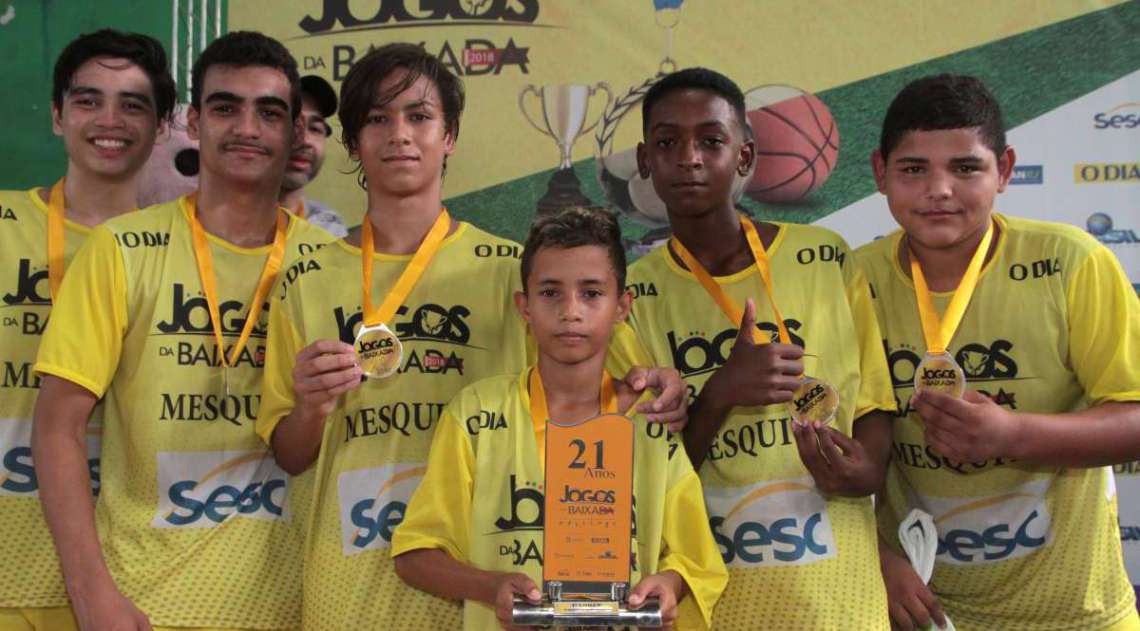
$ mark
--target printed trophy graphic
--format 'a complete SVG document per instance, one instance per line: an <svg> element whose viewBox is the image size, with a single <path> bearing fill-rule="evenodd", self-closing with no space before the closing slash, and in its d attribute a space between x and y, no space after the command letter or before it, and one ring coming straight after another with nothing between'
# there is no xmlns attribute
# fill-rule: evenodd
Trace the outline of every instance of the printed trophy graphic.
<svg viewBox="0 0 1140 631"><path fill-rule="evenodd" d="M600 82L593 86L568 84L539 86L527 85L519 95L519 108L526 120L539 132L554 139L560 151L560 160L558 168L552 176L546 192L537 205L539 214L549 213L561 208L573 206L593 206L593 202L581 192L581 183L573 171L571 158L573 144L581 136L590 132L600 122L600 113L594 122L587 126L589 99L601 91L607 95L606 109L612 101L612 92L607 84ZM537 96L541 104L543 125L538 124L526 108L526 97L529 93Z"/></svg>
<svg viewBox="0 0 1140 631"><path fill-rule="evenodd" d="M514 625L608 627L612 626L661 627L662 619L659 600L650 598L637 610L630 609L627 601L631 583L631 531L632 527L634 426L629 418L616 414L607 414L583 421L566 423L550 420L546 424L545 470L546 490L544 508L542 603L535 605L521 599L515 599L512 613Z"/></svg>

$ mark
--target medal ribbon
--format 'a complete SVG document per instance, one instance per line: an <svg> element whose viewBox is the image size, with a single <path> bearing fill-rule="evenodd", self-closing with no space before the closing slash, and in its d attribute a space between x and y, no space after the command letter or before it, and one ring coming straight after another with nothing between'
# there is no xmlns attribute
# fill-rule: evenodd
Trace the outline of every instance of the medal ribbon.
<svg viewBox="0 0 1140 631"><path fill-rule="evenodd" d="M293 214L298 217L304 219L306 216L304 201L302 200L296 204Z"/></svg>
<svg viewBox="0 0 1140 631"><path fill-rule="evenodd" d="M544 389L537 365L531 371L529 378L530 411L535 433L537 450L540 463L545 467L545 438L546 426L549 415ZM613 386L612 379L608 372L603 369L600 390L600 414L617 414L617 396Z"/></svg>
<svg viewBox="0 0 1140 631"><path fill-rule="evenodd" d="M730 320L739 326L743 319L743 311L675 236L669 241L679 256L698 281ZM755 227L751 222L741 217L740 223L743 229L775 317L780 343L791 344L791 339L774 298L769 258ZM751 332L754 343L759 344L768 343L768 338L757 327Z"/></svg>
<svg viewBox="0 0 1140 631"><path fill-rule="evenodd" d="M943 318L940 320L921 269L913 250L909 250L910 266L916 294L918 309L928 354L944 354L959 325L978 282L982 266L993 236L993 223L991 219L986 231L952 297Z"/></svg>
<svg viewBox="0 0 1140 631"><path fill-rule="evenodd" d="M363 325L374 326L390 321L399 307L407 297L441 247L450 226L450 218L446 209L442 208L440 214L391 290L387 294L379 309L375 309L372 302L372 290L371 285L373 262L374 241L372 223L366 213L361 230L363 308L364 312Z"/></svg>
<svg viewBox="0 0 1140 631"><path fill-rule="evenodd" d="M47 247L50 296L54 304L62 282L65 270L65 201L64 197L65 179L61 177L50 190L47 219Z"/></svg>
<svg viewBox="0 0 1140 631"><path fill-rule="evenodd" d="M191 231L193 247L201 285L205 294L215 338L223 368L227 368L235 364L250 336L263 304L273 285L283 260L286 238L287 214L279 210L276 219L275 235L270 250L263 267L242 331L228 358L225 354L214 266L205 231L197 217L196 192L186 197L185 201Z"/></svg>

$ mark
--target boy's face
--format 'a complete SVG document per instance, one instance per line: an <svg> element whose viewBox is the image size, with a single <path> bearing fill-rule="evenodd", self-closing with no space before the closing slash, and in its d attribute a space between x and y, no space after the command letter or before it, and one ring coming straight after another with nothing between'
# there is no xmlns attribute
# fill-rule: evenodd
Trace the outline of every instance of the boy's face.
<svg viewBox="0 0 1140 631"><path fill-rule="evenodd" d="M152 85L149 78L141 68L125 59L101 56L92 58L78 67L61 99L61 108L52 107L53 131L64 140L70 164L88 172L106 177L129 177L137 173L150 155L159 128Z"/></svg>
<svg viewBox="0 0 1140 631"><path fill-rule="evenodd" d="M651 108L645 141L638 146L638 168L643 179L651 177L655 191L665 204L670 214L692 216L723 208L727 204L731 204L734 178L739 175L746 175L754 158L754 143L746 138L731 103L713 92L697 89L686 89L668 93Z"/></svg>
<svg viewBox="0 0 1140 631"><path fill-rule="evenodd" d="M439 185L445 157L454 151L454 140L446 129L443 106L436 86L430 78L421 75L416 81L386 104L374 106L368 113L357 139L358 148L353 158L360 160L370 190L376 190L390 195L403 197L419 193ZM386 94L392 87L401 83L408 72L399 67L378 85L377 95Z"/></svg>
<svg viewBox="0 0 1140 631"><path fill-rule="evenodd" d="M540 352L563 364L575 364L605 353L615 324L625 319L630 309L631 297L619 284L606 248L591 245L571 248L547 247L540 249L533 258L531 271L526 284L526 292L515 292L516 306L533 331Z"/></svg>
<svg viewBox="0 0 1140 631"><path fill-rule="evenodd" d="M957 129L907 132L885 161L877 150L873 153L872 164L879 190L886 196L891 213L910 239L925 247L938 249L953 247L984 230L990 217L995 196L1005 190L1016 158L1010 146L999 157L983 142L977 128Z"/></svg>
<svg viewBox="0 0 1140 631"><path fill-rule="evenodd" d="M285 74L276 68L255 65L247 66L211 65L205 72L199 110L192 107L186 112L189 138L199 141L201 171L223 180L249 185L272 182L279 185L291 150L295 124L290 108L291 86Z"/></svg>

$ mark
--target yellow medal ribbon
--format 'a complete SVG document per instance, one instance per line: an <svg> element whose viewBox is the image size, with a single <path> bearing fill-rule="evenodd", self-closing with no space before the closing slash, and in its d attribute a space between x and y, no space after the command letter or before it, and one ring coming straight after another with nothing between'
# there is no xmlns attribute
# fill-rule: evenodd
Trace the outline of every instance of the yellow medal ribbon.
<svg viewBox="0 0 1140 631"><path fill-rule="evenodd" d="M294 210L294 215L300 218L304 219L306 215L304 201L302 200L297 203Z"/></svg>
<svg viewBox="0 0 1140 631"><path fill-rule="evenodd" d="M236 363L251 334L264 302L273 286L284 257L287 222L287 214L279 209L277 213L275 235L268 255L265 262L240 335L228 358L225 353L219 306L215 271L206 233L196 215L197 207L196 193L186 197L185 201L200 282L205 295L217 346L224 371Z"/></svg>
<svg viewBox="0 0 1140 631"><path fill-rule="evenodd" d="M371 285L373 262L374 241L372 224L366 213L361 229L363 326L373 327L390 321L399 307L407 297L441 247L450 226L450 216L444 207L429 231L393 287L388 293L379 309L375 309L372 302L372 290Z"/></svg>
<svg viewBox="0 0 1140 631"><path fill-rule="evenodd" d="M545 442L546 424L549 419L549 415L543 383L537 365L530 372L529 381L530 410L536 438L537 451L540 464L545 468ZM600 388L600 414L617 414L617 395L608 371L603 370Z"/></svg>
<svg viewBox="0 0 1140 631"><path fill-rule="evenodd" d="M983 263L992 240L994 227L991 219L986 231L953 295L945 313L940 319L934 306L931 293L927 285L920 265L913 251L908 247L912 277L914 284L919 314L927 348L926 353L932 355L945 354L949 344L964 315L978 281Z"/></svg>
<svg viewBox="0 0 1140 631"><path fill-rule="evenodd" d="M65 179L61 178L50 190L47 219L47 242L48 264L50 296L54 304L62 282L65 270L65 224L64 220L65 210Z"/></svg>
<svg viewBox="0 0 1140 631"><path fill-rule="evenodd" d="M743 311L727 293L720 286L676 237L669 240L675 251L702 286L718 305L726 316L739 327L743 318ZM740 222L753 255L755 263L763 282L764 288L775 316L780 342L786 344L791 344L791 339L775 301L770 268L770 260L756 229L752 222L741 217ZM768 342L767 337L756 327L751 333L755 344L764 344Z"/></svg>

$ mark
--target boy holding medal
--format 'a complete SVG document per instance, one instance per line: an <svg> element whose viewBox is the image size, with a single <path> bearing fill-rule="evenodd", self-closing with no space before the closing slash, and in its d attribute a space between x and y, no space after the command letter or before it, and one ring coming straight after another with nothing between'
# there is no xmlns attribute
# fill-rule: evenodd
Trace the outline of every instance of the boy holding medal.
<svg viewBox="0 0 1140 631"><path fill-rule="evenodd" d="M675 237L631 266L629 284L647 289L633 302L631 322L656 359L678 367L696 398L684 436L686 450L700 473L712 531L731 576L714 616L715 629L888 628L886 599L877 567L874 515L869 495L880 486L889 454L889 417L882 411L894 409L868 287L840 236L815 226L756 222L737 213L732 200L733 178L748 175L755 152L745 118L744 97L733 81L708 69L689 68L660 79L642 101L644 141L638 148L639 170L666 204Z"/></svg>
<svg viewBox="0 0 1140 631"><path fill-rule="evenodd" d="M976 78L942 74L906 85L890 105L872 162L877 183L902 230L858 249L856 256L869 275L900 411L893 433L894 458L879 511L882 565L894 625L905 630L943 622L943 608L958 629L1140 629L1133 592L1122 564L1111 464L1135 459L1140 443L1140 304L1113 253L1089 235L1072 226L1005 216L993 212L993 200L1007 185L1015 163L1014 149L1007 145L999 104ZM923 584L898 548L898 524L914 507L933 515L940 544L930 587Z"/></svg>
<svg viewBox="0 0 1140 631"><path fill-rule="evenodd" d="M522 257L523 290L515 293L515 304L537 339L538 362L518 373L482 380L463 389L442 411L425 474L391 546L399 575L412 585L443 597L465 600L463 629L476 630L512 628L512 603L516 597L538 602L543 566L543 530L554 527L543 519L544 492L564 492L544 485L545 435L549 422L580 421L633 408L640 395L624 383L612 379L603 367L614 327L626 318L632 297L624 289L625 261L617 221L605 211L571 209L538 220L532 228ZM706 627L727 575L708 531L698 478L676 441L639 416L633 418L634 567L628 604L635 609L649 597L659 598L665 627L673 625L681 599L697 605L688 611L686 628ZM611 452L595 458L620 460L623 455ZM497 419L501 422L473 424L470 419ZM517 548L521 553L503 555L501 550Z"/></svg>
<svg viewBox="0 0 1140 631"><path fill-rule="evenodd" d="M0 631L63 630L75 627L56 553L41 509L31 453L32 417L37 389L32 364L68 263L94 226L135 209L139 174L152 149L157 133L166 125L175 101L175 90L161 43L145 35L104 30L81 36L66 46L55 64L51 111L54 132L62 137L69 158L66 176L53 185L25 191L0 191L0 266L11 278L3 293L7 316L19 318L24 326L0 328L0 353L19 377L5 380L0 389L0 489L0 553L10 569L0 574ZM86 466L97 475L99 467L98 427L93 427L84 449ZM95 426L102 410L95 410Z"/></svg>
<svg viewBox="0 0 1140 631"><path fill-rule="evenodd" d="M193 195L108 221L93 231L66 277L34 367L44 377L36 407L32 443L44 506L80 629L291 629L297 626L300 547L298 511L289 504L290 483L253 430L264 350L265 305L276 275L299 255L332 238L323 231L289 215L276 204L300 103L296 64L282 44L257 33L233 32L211 43L195 62L188 125L190 136L200 141L200 189ZM101 398L104 406L103 458L99 504L91 502L84 433L91 410Z"/></svg>
<svg viewBox="0 0 1140 631"><path fill-rule="evenodd" d="M305 547L303 626L308 630L360 627L394 629L454 628L460 621L460 603L430 596L406 586L395 573L389 550L393 534L423 473L432 437L447 399L474 380L516 371L527 364L527 327L509 305L518 286L518 245L451 218L442 205L442 182L447 158L454 151L464 99L461 81L419 46L400 43L379 47L356 62L343 81L339 115L345 147L360 166L369 206L361 228L297 264L282 281L270 316L268 366L257 430L286 471L298 475L314 466L316 485ZM654 405L674 408L653 414L668 422L683 414L683 388L675 374ZM669 372L636 370L626 379L655 387ZM471 428L499 421L473 418Z"/></svg>

